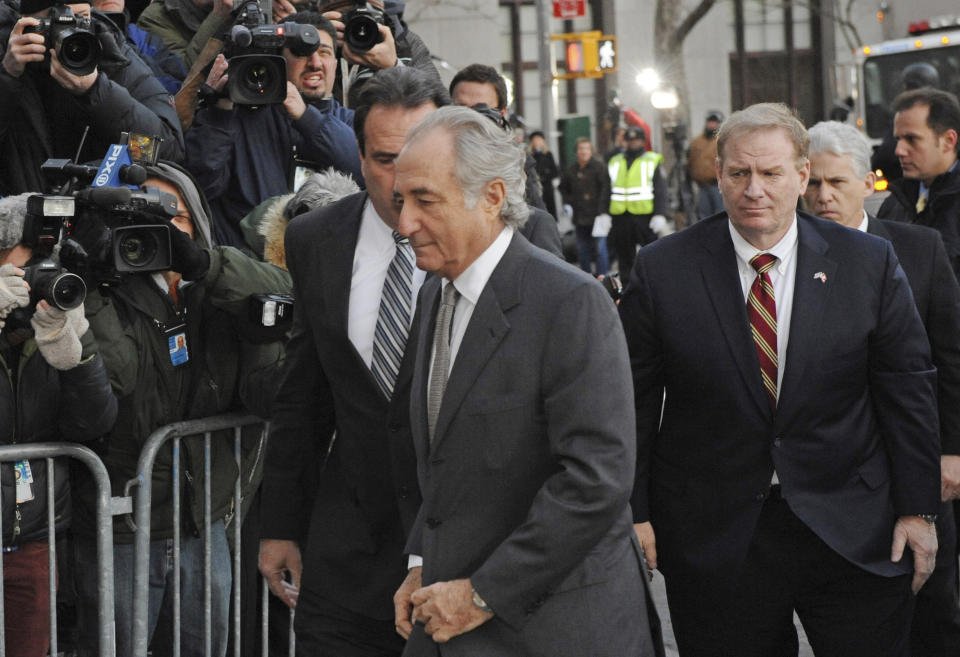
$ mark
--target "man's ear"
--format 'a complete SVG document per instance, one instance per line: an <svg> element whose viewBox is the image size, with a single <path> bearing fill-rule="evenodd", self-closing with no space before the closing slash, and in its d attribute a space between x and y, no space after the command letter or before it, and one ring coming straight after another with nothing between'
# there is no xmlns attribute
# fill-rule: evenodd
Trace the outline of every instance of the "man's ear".
<svg viewBox="0 0 960 657"><path fill-rule="evenodd" d="M481 200L482 207L487 211L498 216L505 202L506 194L505 182L501 178L496 178L485 185L482 193Z"/></svg>
<svg viewBox="0 0 960 657"><path fill-rule="evenodd" d="M940 135L944 148L944 152L955 151L956 149L958 138L958 134L956 130L952 129L947 129Z"/></svg>

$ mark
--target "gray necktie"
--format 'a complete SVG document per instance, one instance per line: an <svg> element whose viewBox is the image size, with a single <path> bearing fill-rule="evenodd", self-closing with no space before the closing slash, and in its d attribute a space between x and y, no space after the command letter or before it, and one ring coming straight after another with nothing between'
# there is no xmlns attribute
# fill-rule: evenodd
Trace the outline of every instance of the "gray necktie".
<svg viewBox="0 0 960 657"><path fill-rule="evenodd" d="M377 323L375 329L371 370L379 386L389 400L391 398L408 338L411 319L411 296L413 265L413 253L407 239L394 231L393 235L396 245L396 252L388 268L383 288Z"/></svg>
<svg viewBox="0 0 960 657"><path fill-rule="evenodd" d="M431 372L427 403L428 433L429 441L433 441L436 424L447 381L450 364L450 332L455 305L460 295L451 281L444 289L436 320L433 337L434 357Z"/></svg>

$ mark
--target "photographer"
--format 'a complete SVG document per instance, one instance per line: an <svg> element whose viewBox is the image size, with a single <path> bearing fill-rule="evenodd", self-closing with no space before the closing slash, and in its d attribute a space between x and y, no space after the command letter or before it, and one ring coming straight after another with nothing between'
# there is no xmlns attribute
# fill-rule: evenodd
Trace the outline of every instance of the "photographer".
<svg viewBox="0 0 960 657"><path fill-rule="evenodd" d="M290 173L296 160L308 161L315 171L331 166L361 181L360 162L352 127L353 111L344 108L331 96L336 64L334 45L336 33L332 24L316 12L302 12L288 17L288 21L315 26L319 34L319 49L307 56L298 56L285 46L282 53L286 62L287 94L283 103L255 107L235 105L226 95L229 79L228 63L223 55L217 56L206 83L220 96L215 103L197 112L195 122L187 137L187 167L195 176L213 208L214 234L219 243L241 247L244 243L238 223L264 199L291 192Z"/></svg>
<svg viewBox="0 0 960 657"><path fill-rule="evenodd" d="M147 184L176 196L177 216L171 221L172 265L169 271L127 275L119 284L93 292L87 302L87 317L104 344L104 360L120 402L118 422L108 437L109 448L103 458L117 496L127 480L136 475L138 457L148 436L161 425L239 410L268 415L282 354L281 342L252 343L241 332L251 295L290 292L289 277L279 269L246 256L231 247L212 247L207 207L191 178L181 169L165 164L148 168ZM181 450L181 647L183 656L203 656L204 616L203 588L204 542L199 534L203 526L204 475L202 442L183 440ZM214 432L211 444L212 541L210 547L212 586L211 607L213 656L226 654L231 568L226 529L235 515L232 496L238 468L234 459L232 431ZM148 636L155 636L159 619L171 617L173 574L167 555L172 548L172 458L170 448L161 449L153 471L152 491ZM117 655L131 655L134 546L132 532L121 518L114 520L114 546ZM97 581L94 571L78 568L82 654L95 654ZM243 434L241 476L249 500L259 483L261 431ZM89 563L95 553L95 536L81 532L76 541L77 564ZM92 490L85 488L78 494L77 517L92 518ZM170 636L170 629L163 626L158 637ZM79 532L94 524L77 522Z"/></svg>
<svg viewBox="0 0 960 657"><path fill-rule="evenodd" d="M421 69L437 82L441 81L428 48L421 38L411 31L403 19L405 3L392 0L367 2L363 0L317 0L293 4L288 0L275 0L273 4L273 15L278 23L287 15L314 5L336 28L336 43L341 55L352 67L346 85L343 84L342 71L338 69L333 96L342 101L344 97L344 89L348 90L348 107L356 107L359 91L363 84L378 71L400 65ZM361 15L371 18L378 23L376 36L371 35L362 25Z"/></svg>
<svg viewBox="0 0 960 657"><path fill-rule="evenodd" d="M188 70L192 67L208 41L217 35L229 23L234 4L233 0L158 0L147 5L137 20L137 27L159 37L171 51L180 57Z"/></svg>
<svg viewBox="0 0 960 657"><path fill-rule="evenodd" d="M129 44L118 27L87 4L56 5L50 0L22 0L18 14L16 0L0 2L0 47L3 51L0 67L0 195L45 189L39 166L48 158L55 157L84 161L101 158L108 145L117 141L122 130L161 136L161 157L177 160L183 157L183 144L180 126L170 96ZM72 13L78 25L70 29L60 25L45 31L63 36L66 29L83 32L84 17L90 17L88 32L93 34L82 49L72 53L101 51L98 63L94 55L88 63L97 63L88 73L74 73L62 62L63 52L53 56L54 41L35 31L54 10L61 15Z"/></svg>
<svg viewBox="0 0 960 657"><path fill-rule="evenodd" d="M117 401L110 387L103 361L81 305L65 312L41 299L28 322L18 323L10 313L30 305L30 289L22 276L32 251L20 243L26 214L28 194L0 199L0 362L4 376L0 376L0 444L91 440L111 428L117 416ZM16 657L44 657L49 649L50 613L47 519L47 467L45 458L2 464L3 580L6 655ZM55 511L58 534L69 524L69 479L66 462L55 460ZM15 469L19 474L19 484L15 484Z"/></svg>

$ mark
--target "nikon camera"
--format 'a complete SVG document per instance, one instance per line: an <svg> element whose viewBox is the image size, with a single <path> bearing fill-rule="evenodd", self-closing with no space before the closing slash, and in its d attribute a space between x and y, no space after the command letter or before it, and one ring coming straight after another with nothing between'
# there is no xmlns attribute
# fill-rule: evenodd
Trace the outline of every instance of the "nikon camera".
<svg viewBox="0 0 960 657"><path fill-rule="evenodd" d="M283 48L288 48L296 56L309 56L319 48L319 34L313 25L288 22L278 25L268 25L258 0L249 0L242 7L227 37L226 52L229 68L227 90L230 98L236 105L259 106L284 102L287 94L286 62L282 54Z"/></svg>
<svg viewBox="0 0 960 657"><path fill-rule="evenodd" d="M383 40L379 30L379 25L387 24L393 29L384 12L376 6L363 0L358 0L354 8L342 14L341 20L344 24L344 41L353 52L364 52L368 51Z"/></svg>
<svg viewBox="0 0 960 657"><path fill-rule="evenodd" d="M71 8L63 3L52 6L50 16L40 19L40 24L24 27L24 33L39 33L44 37L46 49L53 48L60 63L70 72L79 76L88 75L96 69L101 59L102 47L93 29L91 20L87 17L74 14Z"/></svg>

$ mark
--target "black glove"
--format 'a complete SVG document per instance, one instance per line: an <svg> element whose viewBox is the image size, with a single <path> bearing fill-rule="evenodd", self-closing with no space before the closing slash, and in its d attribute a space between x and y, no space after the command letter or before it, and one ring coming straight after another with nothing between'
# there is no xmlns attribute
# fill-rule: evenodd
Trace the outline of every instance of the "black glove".
<svg viewBox="0 0 960 657"><path fill-rule="evenodd" d="M186 233L180 230L171 224L170 227L172 252L171 257L171 269L180 273L183 279L187 281L193 281L201 279L206 275L210 265L210 257L207 251L200 246Z"/></svg>

